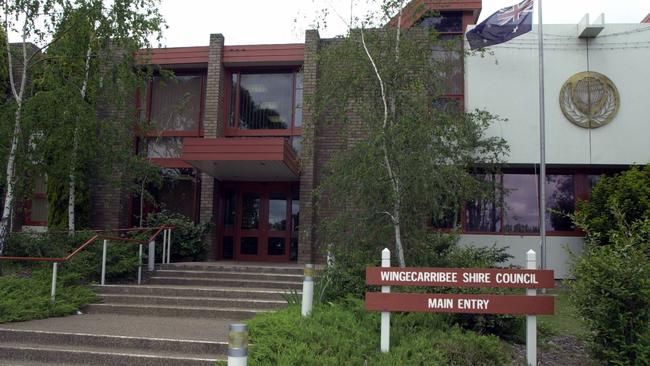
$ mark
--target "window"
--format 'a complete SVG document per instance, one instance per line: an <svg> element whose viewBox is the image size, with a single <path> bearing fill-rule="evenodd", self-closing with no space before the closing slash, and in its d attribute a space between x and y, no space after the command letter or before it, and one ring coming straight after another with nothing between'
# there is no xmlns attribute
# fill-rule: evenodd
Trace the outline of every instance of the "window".
<svg viewBox="0 0 650 366"><path fill-rule="evenodd" d="M498 232L501 228L501 196L499 186L501 183L501 177L493 174L485 174L483 177L488 188L485 196L466 203L466 208L465 212L466 218L466 230L470 232Z"/></svg>
<svg viewBox="0 0 650 366"><path fill-rule="evenodd" d="M539 176L535 170L517 172L506 172L497 176L486 174L480 177L488 186L487 192L483 197L464 203L460 225L465 233L481 233L539 235L539 196L538 192ZM546 211L545 222L546 232L552 235L576 235L580 233L573 224L569 216L574 213L578 199L587 199L591 190L601 176L590 172L559 170L551 170L546 177L545 189ZM454 226L454 213L451 209L433 216L431 222L433 227L440 229L447 229Z"/></svg>
<svg viewBox="0 0 650 366"><path fill-rule="evenodd" d="M462 36L454 34L443 34L438 37L439 43L435 45L432 55L432 59L434 62L438 76L443 82L441 89L437 91L443 95L448 96L458 96L463 94L464 81L462 51L463 53L463 43Z"/></svg>
<svg viewBox="0 0 650 366"><path fill-rule="evenodd" d="M201 102L203 78L201 75L180 75L170 79L166 79L160 76L155 76L151 83L150 115L149 120L157 131L195 131L199 129L199 125L201 109Z"/></svg>
<svg viewBox="0 0 650 366"><path fill-rule="evenodd" d="M164 168L161 172L163 177L162 184L157 187L149 186L148 191L153 201L145 201L143 210L142 211L145 218L148 213L165 209L174 213L178 213L193 221L197 219L197 197L198 191L196 177L196 172L192 169ZM138 226L140 215L140 199L139 195L132 199L132 223Z"/></svg>
<svg viewBox="0 0 650 366"><path fill-rule="evenodd" d="M555 175L551 174L546 176L546 219L546 231L573 231L575 228L568 214L572 214L575 210L575 199L574 176L569 174L565 175Z"/></svg>
<svg viewBox="0 0 650 366"><path fill-rule="evenodd" d="M178 158L182 156L183 138L181 137L148 137L146 140L146 150L148 158Z"/></svg>
<svg viewBox="0 0 650 366"><path fill-rule="evenodd" d="M420 20L418 24L423 27L434 28L441 33L463 33L463 21L462 23L463 13L461 12L442 12L438 14L433 14L425 17Z"/></svg>
<svg viewBox="0 0 650 366"><path fill-rule="evenodd" d="M25 224L29 226L47 226L48 218L47 182L46 178L43 174L34 178L33 194L30 199L26 200L25 205Z"/></svg>
<svg viewBox="0 0 650 366"><path fill-rule="evenodd" d="M234 135L240 134L253 135L257 134L262 130L272 131L263 135L291 136L293 129L302 127L303 80L302 73L293 71L282 71L262 73L257 73L241 71L236 71L231 74L227 100L229 101L227 114L228 122L227 134ZM250 133L244 131L258 131ZM294 134L299 135L301 130Z"/></svg>
<svg viewBox="0 0 650 366"><path fill-rule="evenodd" d="M139 149L141 153L152 159L177 159L182 155L183 137L200 137L202 133L203 104L205 79L204 73L183 71L172 77L154 76L150 81L146 90L140 93L140 114L142 119L150 124L151 128L139 142ZM181 168L186 166L179 163L170 164L168 160L163 166Z"/></svg>
<svg viewBox="0 0 650 366"><path fill-rule="evenodd" d="M537 188L537 182L538 176L531 174L503 174L504 196L504 231L511 233L535 233L539 232L539 212Z"/></svg>

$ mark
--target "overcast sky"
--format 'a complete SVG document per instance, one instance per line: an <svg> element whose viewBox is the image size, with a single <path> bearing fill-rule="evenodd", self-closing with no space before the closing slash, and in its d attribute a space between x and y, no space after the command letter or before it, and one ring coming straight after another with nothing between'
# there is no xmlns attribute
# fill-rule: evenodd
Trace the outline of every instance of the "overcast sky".
<svg viewBox="0 0 650 366"><path fill-rule="evenodd" d="M223 33L227 45L304 42L304 29L313 28L314 21L322 8L330 9L326 29L321 29L321 37L331 37L345 33L347 26L341 19L350 19L351 7L354 15L360 17L366 14L370 7L367 0L163 0L160 9L170 28L165 31L163 45L168 47L208 45L210 33ZM591 19L604 12L607 23L639 23L650 11L650 0L543 0L543 15L544 23L577 23L585 13L590 13ZM483 9L479 18L479 22L500 8L515 4L518 0L483 0Z"/></svg>

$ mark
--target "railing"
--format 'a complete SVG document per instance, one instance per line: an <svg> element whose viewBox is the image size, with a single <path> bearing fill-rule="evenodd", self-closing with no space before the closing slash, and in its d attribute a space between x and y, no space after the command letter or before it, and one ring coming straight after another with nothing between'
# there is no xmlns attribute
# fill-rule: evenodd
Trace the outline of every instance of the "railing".
<svg viewBox="0 0 650 366"><path fill-rule="evenodd" d="M163 243L161 264L170 263L171 253L171 232L174 227L164 225L159 227L149 228L119 229L109 231L111 232L157 230L146 240L128 238L98 234L94 235L66 256L58 258L46 257L24 257L0 256L0 261L48 262L53 263L51 290L51 301L54 302L56 297L56 286L57 280L58 264L67 262L94 242L98 240L103 239L101 270L101 285L105 286L106 267L107 251L109 241L118 241L139 244L138 259L139 260L137 278L137 283L141 285L142 273L142 263L143 245L148 243L148 270L153 272L155 265L155 240L163 232Z"/></svg>

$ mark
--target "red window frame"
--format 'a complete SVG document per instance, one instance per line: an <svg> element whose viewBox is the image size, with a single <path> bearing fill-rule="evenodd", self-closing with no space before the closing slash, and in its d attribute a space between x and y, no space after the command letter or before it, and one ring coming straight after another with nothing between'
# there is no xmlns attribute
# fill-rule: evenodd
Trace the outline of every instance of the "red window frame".
<svg viewBox="0 0 650 366"><path fill-rule="evenodd" d="M135 153L141 152L141 149L147 149L145 139L159 137L204 137L204 129L203 122L205 110L205 100L207 76L207 69L183 69L181 70L172 70L176 76L201 76L200 103L197 130L177 130L147 131L145 134L140 131L136 131L135 146ZM192 219L196 222L198 221L200 190L201 185L200 172L179 158L148 158L152 163L163 168L172 168L193 169L195 174L193 198L193 215ZM152 111L153 83L153 78L147 82L146 94L146 105L142 105L141 90L137 90L136 95L136 108L138 115L141 115L142 109L146 106L145 114L145 121L150 124ZM135 205L133 201L139 198L134 195L129 201L129 220L132 227L135 223L133 222ZM154 210L150 205L146 204L142 215L146 215ZM160 76L159 73L153 76Z"/></svg>
<svg viewBox="0 0 650 366"><path fill-rule="evenodd" d="M226 70L225 76L224 101L224 136L229 137L254 136L280 136L285 137L302 136L304 123L299 127L295 127L295 104L297 80L297 76L301 69L295 67L285 68L235 68ZM229 121L229 116L231 107L230 102L233 91L232 84L232 75L238 74L237 83L237 89L235 92L235 109L234 118L237 122L239 115L239 94L242 74L272 74L274 73L293 73L292 100L292 111L290 127L286 129L256 129L252 130L246 129L240 129L238 125L231 127Z"/></svg>

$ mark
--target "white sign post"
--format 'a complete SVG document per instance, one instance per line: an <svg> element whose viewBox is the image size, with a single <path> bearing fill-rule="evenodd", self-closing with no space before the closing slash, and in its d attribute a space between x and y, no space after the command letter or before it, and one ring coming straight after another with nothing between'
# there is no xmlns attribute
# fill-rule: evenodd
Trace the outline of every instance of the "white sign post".
<svg viewBox="0 0 650 366"><path fill-rule="evenodd" d="M390 338L390 312L381 312L381 331L380 348L382 353L386 353L389 352ZM382 252L382 256L381 267L390 267L390 250L386 247ZM390 286L382 286L381 293L390 293Z"/></svg>
<svg viewBox="0 0 650 366"><path fill-rule="evenodd" d="M526 358L528 366L537 366L537 320L535 315L526 315ZM527 269L537 269L536 254L531 248L527 253ZM537 296L537 289L526 289L526 296Z"/></svg>

